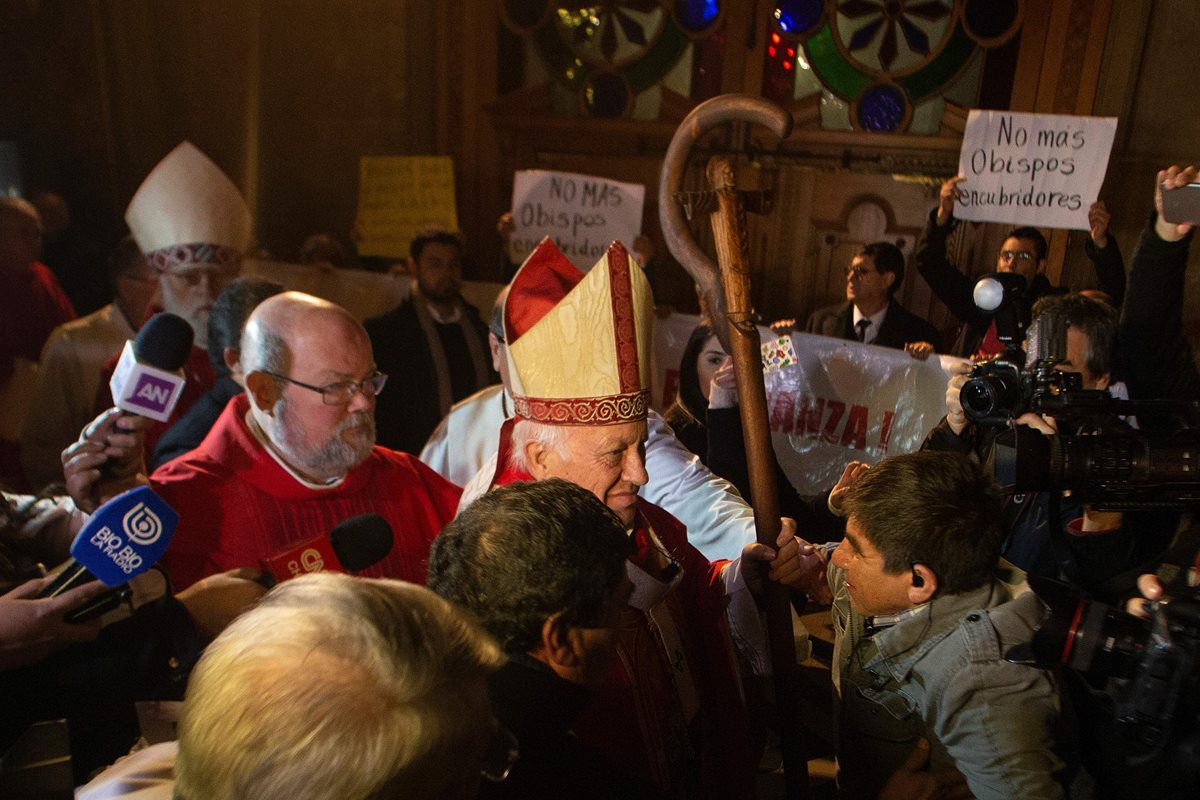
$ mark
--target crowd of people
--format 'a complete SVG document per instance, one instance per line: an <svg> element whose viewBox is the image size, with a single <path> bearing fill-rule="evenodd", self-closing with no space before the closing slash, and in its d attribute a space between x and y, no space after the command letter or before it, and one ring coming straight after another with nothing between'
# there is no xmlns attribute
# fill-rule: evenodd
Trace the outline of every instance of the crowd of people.
<svg viewBox="0 0 1200 800"><path fill-rule="evenodd" d="M4 491L0 531L0 792L23 760L30 729L45 720L66 719L76 797L85 798L752 798L771 705L746 691L773 671L763 610L772 583L793 599L830 607L838 794L853 798L1125 796L1145 786L1160 796L1193 796L1200 772L1168 748L1126 765L1108 685L1020 654L1034 645L1048 611L1028 580L1058 580L1087 598L1153 616L1169 588L1147 576L1168 563L1195 577L1180 510L1111 511L1049 489L1002 497L985 467L1001 428L968 417L959 398L967 366L951 370L944 418L919 450L870 465L853 460L824 497L800 497L778 472L784 516L773 544L757 542L732 367L709 323L696 330L684 354L678 400L663 417L650 408L653 289L638 259L617 242L585 273L546 240L521 264L486 316L461 298L463 243L449 231L422 232L410 246L411 296L392 311L364 322L333 302L240 273L253 222L236 186L201 152L185 142L147 175L125 215L131 232L109 259L112 302L79 319L54 273L38 260L44 221L31 203L0 199L0 385L32 380L34 405L0 455ZM1164 222L1156 185L1157 212L1131 257L1128 280L1102 204L1092 206L1088 247L1101 293L1073 293L1046 280L1046 241L1036 228L1017 228L1004 240L995 269L1023 277L1022 314L1064 321L1067 353L1051 367L1078 374L1081 389L1140 399L1196 400L1200 380L1182 329L1182 288L1191 227ZM894 298L907 266L901 250L887 241L865 245L848 265L845 303L813 313L806 331L907 351L916 359L947 352L977 361L1005 352L993 318L969 302L973 281L945 259L959 179L945 183L913 262L962 327L954 347ZM159 563L115 590L94 580L52 595L53 573L123 492L147 487L179 515ZM194 334L178 373L187 381L163 422L129 412L119 351L154 314L176 315ZM391 538L363 564L340 524L364 514L379 519ZM1040 437L1076 431L1076 419L1028 412L1011 421ZM151 741L145 711L180 703L171 736ZM1168 739L1195 737L1195 708L1183 708ZM315 264L342 257L317 236L304 245ZM1196 178L1193 168L1164 170L1157 182L1175 188ZM1150 431L1171 424L1150 414L1118 423ZM111 596L104 614L76 614Z"/></svg>

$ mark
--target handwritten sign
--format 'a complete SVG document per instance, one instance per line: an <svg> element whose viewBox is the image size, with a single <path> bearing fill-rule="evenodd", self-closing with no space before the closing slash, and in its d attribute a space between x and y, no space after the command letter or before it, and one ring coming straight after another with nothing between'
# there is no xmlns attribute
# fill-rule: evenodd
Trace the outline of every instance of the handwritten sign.
<svg viewBox="0 0 1200 800"><path fill-rule="evenodd" d="M967 220L1070 229L1088 230L1087 209L1097 198L1103 182L1118 120L1110 118L972 110L969 114L960 155L959 174L966 177L958 186L964 195L956 202L954 216Z"/></svg>
<svg viewBox="0 0 1200 800"><path fill-rule="evenodd" d="M453 162L449 157L433 156L365 156L360 159L358 215L357 219L360 233L359 251L361 255L394 258L407 256L411 241L420 230L434 225L452 231L459 230L455 198Z"/></svg>
<svg viewBox="0 0 1200 800"><path fill-rule="evenodd" d="M512 211L515 230L510 241L510 258L516 263L522 263L544 236L550 236L561 251L581 270L590 269L612 241L619 240L632 253L633 240L640 234L645 190L643 185L618 182L587 175L537 170L528 170L515 173Z"/></svg>

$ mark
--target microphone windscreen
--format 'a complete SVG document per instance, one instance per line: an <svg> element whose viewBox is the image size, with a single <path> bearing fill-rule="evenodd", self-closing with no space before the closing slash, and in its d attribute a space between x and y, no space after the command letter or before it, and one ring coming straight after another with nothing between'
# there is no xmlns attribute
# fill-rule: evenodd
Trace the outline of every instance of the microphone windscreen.
<svg viewBox="0 0 1200 800"><path fill-rule="evenodd" d="M181 369L187 361L193 344L194 333L189 323L179 316L163 311L149 319L138 332L133 345L134 354L140 362L168 372L174 372Z"/></svg>
<svg viewBox="0 0 1200 800"><path fill-rule="evenodd" d="M342 567L348 571L357 572L377 564L390 552L393 546L393 532L387 521L381 515L368 513L356 516L339 523L329 534L330 543Z"/></svg>
<svg viewBox="0 0 1200 800"><path fill-rule="evenodd" d="M148 487L142 486L126 492L108 501L95 512L76 537L71 547L71 557L107 586L117 586L144 572L156 563L166 549L178 524L178 515L166 502Z"/></svg>

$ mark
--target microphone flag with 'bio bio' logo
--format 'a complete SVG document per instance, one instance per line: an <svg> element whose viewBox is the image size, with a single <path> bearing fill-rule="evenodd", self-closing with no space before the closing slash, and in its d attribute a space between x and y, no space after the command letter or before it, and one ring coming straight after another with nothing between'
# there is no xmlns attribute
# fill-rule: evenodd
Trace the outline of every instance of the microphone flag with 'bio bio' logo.
<svg viewBox="0 0 1200 800"><path fill-rule="evenodd" d="M71 556L106 586L119 586L157 562L167 548L178 522L178 513L148 487L142 486L126 492L111 500L99 509L72 544Z"/></svg>

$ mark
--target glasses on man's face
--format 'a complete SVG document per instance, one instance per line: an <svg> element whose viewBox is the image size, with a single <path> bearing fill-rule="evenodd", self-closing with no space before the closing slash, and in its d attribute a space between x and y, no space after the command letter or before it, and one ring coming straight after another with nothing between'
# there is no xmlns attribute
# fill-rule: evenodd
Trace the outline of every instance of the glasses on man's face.
<svg viewBox="0 0 1200 800"><path fill-rule="evenodd" d="M499 783L506 780L520 757L518 741L514 735L504 727L497 723L481 772L481 776L490 783Z"/></svg>
<svg viewBox="0 0 1200 800"><path fill-rule="evenodd" d="M1034 260L1034 255L1027 251L1018 251L1006 250L1000 252L1000 260L1006 263L1021 262L1028 262Z"/></svg>
<svg viewBox="0 0 1200 800"><path fill-rule="evenodd" d="M223 266L208 265L204 266L192 266L177 270L160 270L160 273L178 285L195 288L206 282L210 285L214 285L227 283L238 276L240 269L238 265L229 265Z"/></svg>
<svg viewBox="0 0 1200 800"><path fill-rule="evenodd" d="M866 275L874 272L874 270L866 267L858 266L860 267L850 267L845 270L846 279L854 278L861 279Z"/></svg>
<svg viewBox="0 0 1200 800"><path fill-rule="evenodd" d="M316 386L301 382L286 376L264 370L263 373L277 379L285 381L306 389L320 394L324 403L330 405L343 405L349 403L357 393L361 392L368 397L376 397L381 393L387 380L387 375L377 371L361 381L346 381L328 384L323 386Z"/></svg>

